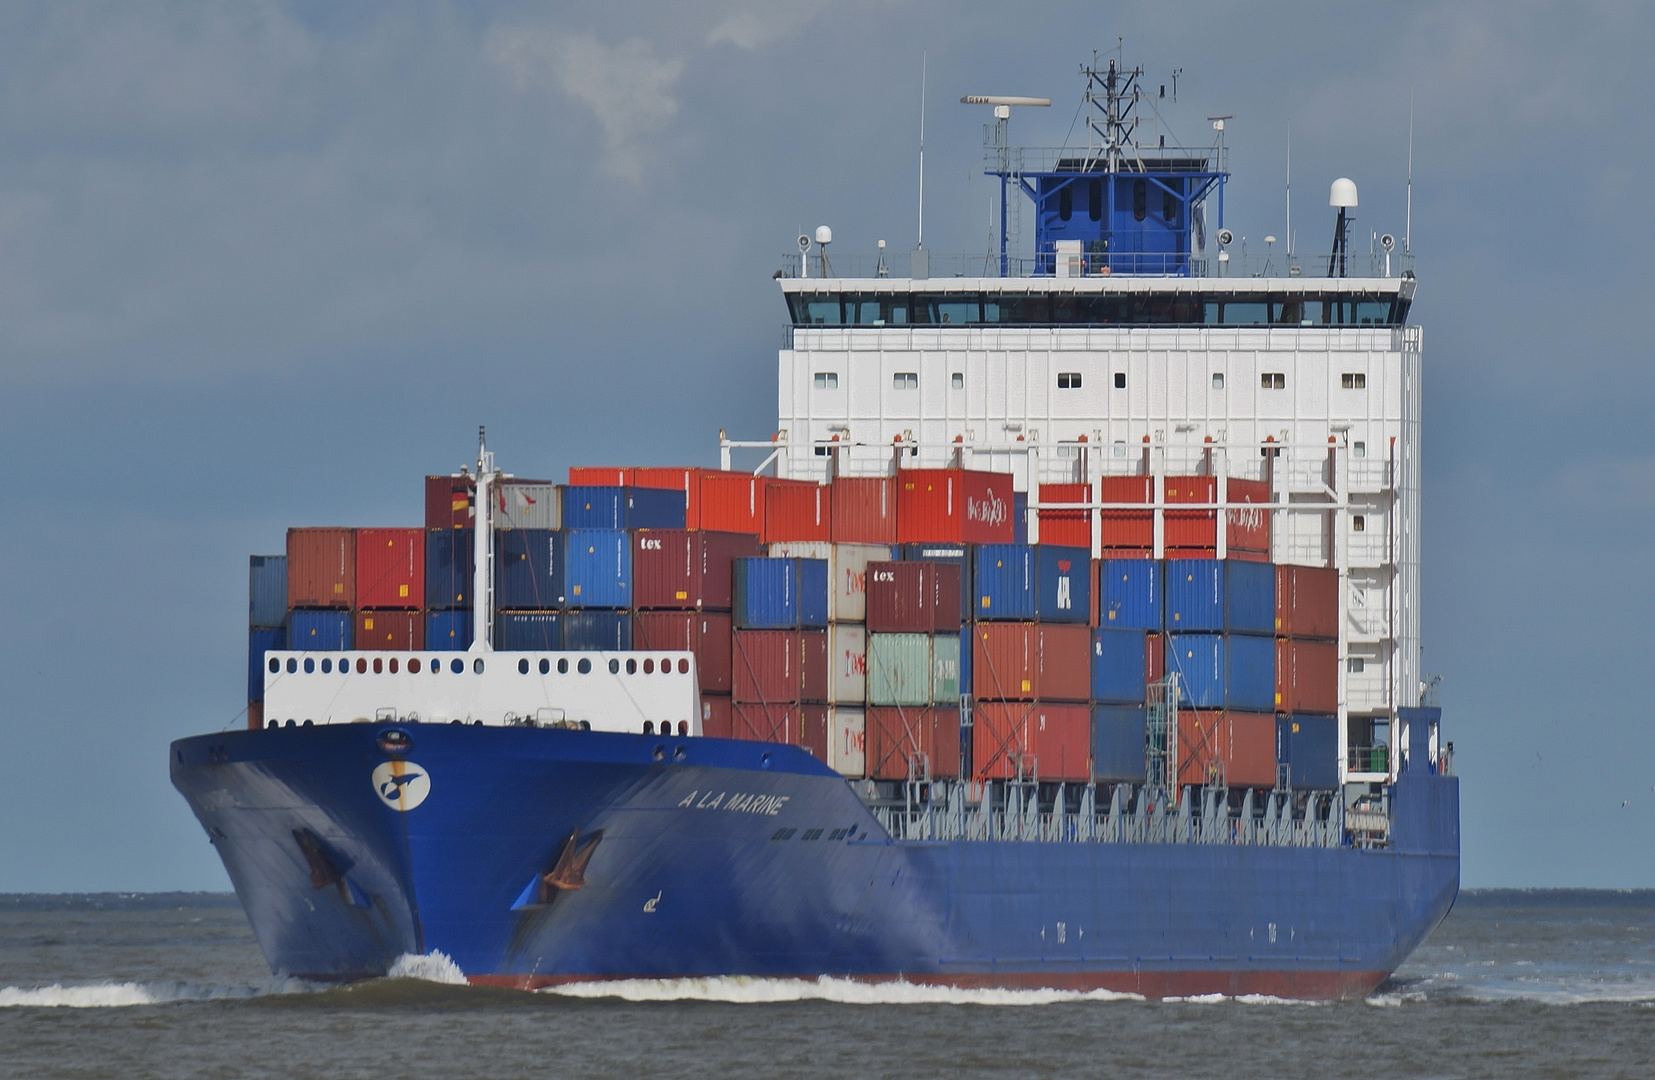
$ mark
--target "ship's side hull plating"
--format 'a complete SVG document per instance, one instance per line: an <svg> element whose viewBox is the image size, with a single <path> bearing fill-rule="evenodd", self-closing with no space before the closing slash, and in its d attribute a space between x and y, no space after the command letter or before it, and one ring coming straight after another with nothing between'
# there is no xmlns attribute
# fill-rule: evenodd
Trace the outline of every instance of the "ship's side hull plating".
<svg viewBox="0 0 1655 1080"><path fill-rule="evenodd" d="M412 746L381 749L384 725L358 724L229 733L174 743L171 774L218 848L273 971L340 980L384 974L400 954L442 951L476 982L529 988L588 979L734 975L892 979L956 985L1118 989L1154 996L1213 993L1329 998L1361 995L1384 979L1449 911L1458 888L1457 780L1408 775L1396 786L1397 842L1393 849L1072 842L892 842L842 778L785 745L519 728L407 725Z"/></svg>

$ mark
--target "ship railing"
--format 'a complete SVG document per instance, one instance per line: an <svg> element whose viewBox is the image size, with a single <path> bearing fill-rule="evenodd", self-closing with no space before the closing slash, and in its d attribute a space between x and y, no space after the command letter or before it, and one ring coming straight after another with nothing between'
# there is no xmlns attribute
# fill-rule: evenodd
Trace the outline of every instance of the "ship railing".
<svg viewBox="0 0 1655 1080"><path fill-rule="evenodd" d="M1077 272L1064 280L1128 277L1176 278L1323 279L1338 277L1362 279L1401 278L1414 272L1414 256L1394 250L1388 253L1376 246L1370 253L1351 253L1345 257L1343 273L1329 273L1329 254L1322 252L1249 251L1245 241L1223 252L1215 245L1193 252L1082 252ZM776 276L834 281L894 279L913 280L913 254L905 252L831 253L824 260L818 249L801 258L797 251L784 253ZM1001 274L998 250L967 253L927 252L921 281L953 279L1056 278L1056 251L1007 255L1005 274Z"/></svg>
<svg viewBox="0 0 1655 1080"><path fill-rule="evenodd" d="M1176 795L1146 785L1042 784L1032 781L965 781L929 780L925 786L926 799L920 803L909 797L869 807L894 841L1188 844L1243 846L1337 847L1349 844L1374 848L1388 844L1389 805L1383 800L1364 802L1348 813L1335 791L1244 790L1236 806L1225 788L1184 786Z"/></svg>

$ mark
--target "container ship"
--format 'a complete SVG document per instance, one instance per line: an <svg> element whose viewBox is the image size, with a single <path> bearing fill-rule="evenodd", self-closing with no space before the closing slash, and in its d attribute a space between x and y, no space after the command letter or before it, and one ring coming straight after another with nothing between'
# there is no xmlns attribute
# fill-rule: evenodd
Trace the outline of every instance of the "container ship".
<svg viewBox="0 0 1655 1080"><path fill-rule="evenodd" d="M1172 147L1139 135L1141 69L1086 67L1087 147L1011 147L1009 114L1034 99L986 97L985 170L1001 184L1000 244L986 256L829 255L830 229L803 238L775 279L788 315L773 436L721 442L719 467L574 467L554 481L502 473L481 441L476 467L425 479L423 528L292 528L283 554L251 559L248 729L173 743L170 775L215 844L273 971L321 981L382 976L405 954L444 953L475 983L530 988L601 979L739 975L1127 991L1153 997L1217 993L1331 999L1367 994L1447 915L1459 889L1458 788L1433 691L1420 672L1421 329L1408 321L1416 285L1408 245L1375 236L1366 255L1352 248L1355 184L1331 185L1332 249L1250 253L1223 224L1223 120L1210 146Z"/></svg>

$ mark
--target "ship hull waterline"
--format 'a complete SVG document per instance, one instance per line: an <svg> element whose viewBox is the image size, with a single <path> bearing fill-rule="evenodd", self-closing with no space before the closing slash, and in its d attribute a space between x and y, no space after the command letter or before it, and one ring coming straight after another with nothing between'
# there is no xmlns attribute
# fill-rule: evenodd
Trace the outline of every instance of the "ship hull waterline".
<svg viewBox="0 0 1655 1080"><path fill-rule="evenodd" d="M843 778L792 746L726 740L457 725L400 725L411 746L382 749L386 724L361 723L226 733L180 740L171 747L171 776L215 844L273 972L329 982L384 976L401 956L443 952L474 984L532 989L603 980L743 976L1132 993L1154 998L1216 994L1327 1000L1363 996L1384 981L1446 915L1458 893L1458 780L1405 774L1393 788L1393 845L1377 850L1262 845L1003 841L893 842Z"/></svg>

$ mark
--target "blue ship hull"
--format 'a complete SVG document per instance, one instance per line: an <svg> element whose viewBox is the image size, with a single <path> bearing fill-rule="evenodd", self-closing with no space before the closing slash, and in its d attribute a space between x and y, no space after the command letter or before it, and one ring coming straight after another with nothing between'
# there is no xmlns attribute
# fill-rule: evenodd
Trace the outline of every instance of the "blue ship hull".
<svg viewBox="0 0 1655 1080"><path fill-rule="evenodd" d="M406 811L387 804L371 777L391 756L379 745L382 724L350 724L226 733L173 743L170 773L217 847L273 971L312 979L341 980L384 975L401 954L447 953L473 982L529 988L592 979L736 975L895 979L956 985L1111 989L1157 996L1212 993L1334 998L1362 995L1385 979L1447 914L1459 889L1458 788L1456 778L1405 773L1394 788L1392 846L1382 850L1154 843L894 842L843 779L803 752L783 745L525 728L410 725L406 759L425 774L423 802Z"/></svg>

